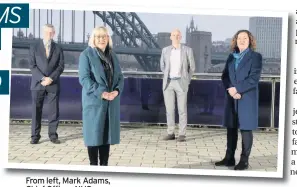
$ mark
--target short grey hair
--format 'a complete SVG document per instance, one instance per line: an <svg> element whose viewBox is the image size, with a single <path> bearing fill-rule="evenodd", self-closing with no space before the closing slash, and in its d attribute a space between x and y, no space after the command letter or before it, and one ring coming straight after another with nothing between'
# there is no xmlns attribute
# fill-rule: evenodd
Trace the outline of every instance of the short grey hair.
<svg viewBox="0 0 297 187"><path fill-rule="evenodd" d="M47 29L45 28L50 28L54 30L55 30L55 29L54 25L50 24L46 24L43 26L43 30Z"/></svg>
<svg viewBox="0 0 297 187"><path fill-rule="evenodd" d="M105 32L108 37L108 45L110 49L111 47L112 49L113 45L112 39L109 33L107 28L104 26L100 26L98 27L97 27L93 29L89 39L88 44L88 45L93 48L97 47L95 45L95 36L97 32L101 31Z"/></svg>

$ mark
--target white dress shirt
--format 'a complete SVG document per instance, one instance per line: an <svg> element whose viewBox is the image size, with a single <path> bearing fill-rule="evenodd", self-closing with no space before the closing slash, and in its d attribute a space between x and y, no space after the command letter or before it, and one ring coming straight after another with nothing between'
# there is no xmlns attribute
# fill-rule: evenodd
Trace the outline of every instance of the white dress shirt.
<svg viewBox="0 0 297 187"><path fill-rule="evenodd" d="M181 68L180 70L181 64L181 49L179 48L175 48L173 47L171 51L170 60L170 70L169 77L172 78L180 78L181 76Z"/></svg>

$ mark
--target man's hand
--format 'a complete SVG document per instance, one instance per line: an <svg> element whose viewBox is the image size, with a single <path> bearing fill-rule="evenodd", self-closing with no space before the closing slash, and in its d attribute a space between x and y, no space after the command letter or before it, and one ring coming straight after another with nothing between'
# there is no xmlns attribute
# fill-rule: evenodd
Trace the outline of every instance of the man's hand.
<svg viewBox="0 0 297 187"><path fill-rule="evenodd" d="M46 85L47 87L46 81L42 81L41 84L41 85L45 87Z"/></svg>
<svg viewBox="0 0 297 187"><path fill-rule="evenodd" d="M236 99L241 99L241 94L238 93L234 95L233 98Z"/></svg>
<svg viewBox="0 0 297 187"><path fill-rule="evenodd" d="M41 83L43 86L47 86L51 84L53 81L50 77L44 77Z"/></svg>
<svg viewBox="0 0 297 187"><path fill-rule="evenodd" d="M228 89L228 93L229 93L231 97L236 96L234 95L238 92L237 91L235 87L232 87Z"/></svg>

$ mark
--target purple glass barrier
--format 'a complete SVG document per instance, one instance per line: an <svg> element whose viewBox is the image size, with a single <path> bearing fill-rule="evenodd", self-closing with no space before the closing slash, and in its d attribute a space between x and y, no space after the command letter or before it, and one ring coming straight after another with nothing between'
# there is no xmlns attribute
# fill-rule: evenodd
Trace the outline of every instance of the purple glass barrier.
<svg viewBox="0 0 297 187"><path fill-rule="evenodd" d="M162 87L162 80L154 79L140 79L128 78L128 84L125 84L125 89L123 97L122 95L121 114L121 121L126 122L164 123L166 123L166 115ZM221 125L223 120L224 98L224 89L220 80L193 80L190 85L188 95L188 124L196 124ZM260 84L259 119L259 127L270 127L270 114L271 108L270 104L271 100L271 84L266 82L261 82ZM176 122L178 122L178 113L176 110ZM176 107L177 109L177 102Z"/></svg>
<svg viewBox="0 0 297 187"><path fill-rule="evenodd" d="M30 80L31 76L12 75L11 78L10 106L10 118L21 119L31 119L31 110L32 112L31 103L31 98L30 85L31 81Z"/></svg>
<svg viewBox="0 0 297 187"><path fill-rule="evenodd" d="M10 113L10 117L14 119L31 119L31 110L32 112L31 103L32 102L31 95L30 87L31 81L31 76L25 75L12 75L11 80L11 94ZM81 87L78 81L78 77L62 77L61 80L60 105L60 120L82 120L81 91ZM47 100L45 99L43 111L43 119L47 119L47 114L48 110L47 105Z"/></svg>
<svg viewBox="0 0 297 187"><path fill-rule="evenodd" d="M259 87L259 127L270 127L271 119L271 100L272 96L271 94L272 88L272 84L269 82L260 82Z"/></svg>
<svg viewBox="0 0 297 187"><path fill-rule="evenodd" d="M279 108L280 92L280 82L276 82L275 85L275 101L274 116L274 127L277 128L279 127Z"/></svg>
<svg viewBox="0 0 297 187"><path fill-rule="evenodd" d="M162 79L156 79L132 78L126 78L124 90L121 99L121 121L126 122L137 123L141 122L146 123L166 123L166 115L162 87ZM190 85L188 95L188 124L194 124L221 125L223 117L224 97L224 91L220 80L193 80ZM81 112L81 87L78 81L78 77L61 77L61 84L60 107L60 120L81 120L82 117ZM12 75L11 82L11 109L10 114L12 119L31 119L31 105L30 76ZM260 82L260 89L259 127L268 127L270 124L270 116L271 88L271 84L266 82ZM47 120L47 106L45 101L43 118ZM178 113L176 110L176 122L178 122Z"/></svg>

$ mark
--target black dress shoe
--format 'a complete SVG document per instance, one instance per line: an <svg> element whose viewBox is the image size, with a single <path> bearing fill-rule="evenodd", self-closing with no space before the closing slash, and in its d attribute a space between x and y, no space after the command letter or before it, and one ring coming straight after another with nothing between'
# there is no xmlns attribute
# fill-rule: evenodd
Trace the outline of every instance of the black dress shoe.
<svg viewBox="0 0 297 187"><path fill-rule="evenodd" d="M215 163L216 166L235 166L235 159L228 159L224 158L224 159Z"/></svg>
<svg viewBox="0 0 297 187"><path fill-rule="evenodd" d="M39 143L39 139L31 139L30 144L38 144Z"/></svg>
<svg viewBox="0 0 297 187"><path fill-rule="evenodd" d="M100 166L108 166L108 162L102 162L104 163L100 163Z"/></svg>
<svg viewBox="0 0 297 187"><path fill-rule="evenodd" d="M248 162L245 162L241 161L235 166L234 170L244 170L248 169L249 165Z"/></svg>
<svg viewBox="0 0 297 187"><path fill-rule="evenodd" d="M55 144L60 144L61 143L60 140L56 139L51 139L50 141Z"/></svg>

